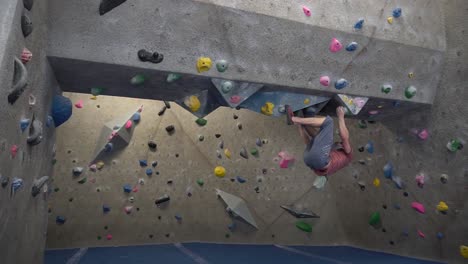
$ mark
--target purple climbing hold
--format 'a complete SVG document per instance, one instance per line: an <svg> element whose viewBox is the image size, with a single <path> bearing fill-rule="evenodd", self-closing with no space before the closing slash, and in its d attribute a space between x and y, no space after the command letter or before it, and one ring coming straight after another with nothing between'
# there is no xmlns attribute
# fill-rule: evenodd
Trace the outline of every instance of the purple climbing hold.
<svg viewBox="0 0 468 264"><path fill-rule="evenodd" d="M147 160L139 160L139 163L141 167L146 167L147 165Z"/></svg>
<svg viewBox="0 0 468 264"><path fill-rule="evenodd" d="M105 205L102 206L103 213L106 213L110 212L111 208L109 207L111 206Z"/></svg>

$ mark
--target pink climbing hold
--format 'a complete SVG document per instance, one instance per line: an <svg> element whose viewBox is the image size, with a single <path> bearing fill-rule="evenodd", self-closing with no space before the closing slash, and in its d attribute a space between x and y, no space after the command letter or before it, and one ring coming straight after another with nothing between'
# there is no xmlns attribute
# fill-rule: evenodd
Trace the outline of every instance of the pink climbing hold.
<svg viewBox="0 0 468 264"><path fill-rule="evenodd" d="M106 239L108 240L112 240L113 236L111 234L107 234L109 235L106 235Z"/></svg>
<svg viewBox="0 0 468 264"><path fill-rule="evenodd" d="M422 238L425 238L425 235L422 231L418 230L417 231L418 235Z"/></svg>
<svg viewBox="0 0 468 264"><path fill-rule="evenodd" d="M26 48L24 48L21 55L21 60L23 64L25 64L29 62L32 58L32 53Z"/></svg>
<svg viewBox="0 0 468 264"><path fill-rule="evenodd" d="M309 17L311 16L311 12L309 8L305 6L302 7L302 8L305 15Z"/></svg>
<svg viewBox="0 0 468 264"><path fill-rule="evenodd" d="M127 129L130 129L131 128L133 124L131 120L128 120L125 125L126 130Z"/></svg>
<svg viewBox="0 0 468 264"><path fill-rule="evenodd" d="M143 111L143 105L141 105L138 109L137 111L140 113Z"/></svg>
<svg viewBox="0 0 468 264"><path fill-rule="evenodd" d="M241 99L241 97L237 95L233 95L235 96L231 96L230 101L232 103L236 104L240 103Z"/></svg>
<svg viewBox="0 0 468 264"><path fill-rule="evenodd" d="M83 102L84 101L80 100L75 104L75 107L80 109L83 108Z"/></svg>
<svg viewBox="0 0 468 264"><path fill-rule="evenodd" d="M419 131L418 136L421 140L427 140L429 136L429 134L427 130L428 129L421 129L423 130Z"/></svg>
<svg viewBox="0 0 468 264"><path fill-rule="evenodd" d="M330 77L328 76L322 76L320 79L320 83L324 86L328 87L330 83Z"/></svg>
<svg viewBox="0 0 468 264"><path fill-rule="evenodd" d="M422 172L421 174L416 175L415 180L418 186L421 188L424 186L425 180L425 176Z"/></svg>
<svg viewBox="0 0 468 264"><path fill-rule="evenodd" d="M126 214L130 214L132 212L133 206L126 206L125 205L124 210L126 213Z"/></svg>
<svg viewBox="0 0 468 264"><path fill-rule="evenodd" d="M288 168L289 164L294 161L294 156L285 151L280 151L278 155L281 159L279 163L281 169L282 168Z"/></svg>
<svg viewBox="0 0 468 264"><path fill-rule="evenodd" d="M370 116L371 115L376 115L380 112L376 110L372 110L368 112Z"/></svg>
<svg viewBox="0 0 468 264"><path fill-rule="evenodd" d="M330 44L329 48L331 52L335 53L341 50L343 47L339 40L335 38L333 38Z"/></svg>
<svg viewBox="0 0 468 264"><path fill-rule="evenodd" d="M136 193L137 191L138 193L139 189L136 185L132 190L132 192Z"/></svg>
<svg viewBox="0 0 468 264"><path fill-rule="evenodd" d="M411 202L411 207L420 213L423 214L425 213L425 209L423 205L422 204L417 202L413 202L412 204Z"/></svg>
<svg viewBox="0 0 468 264"><path fill-rule="evenodd" d="M97 165L95 164L93 164L89 166L90 171L95 172L97 171Z"/></svg>
<svg viewBox="0 0 468 264"><path fill-rule="evenodd" d="M12 158L16 158L15 157L18 151L18 147L17 145L13 145L10 149L10 153Z"/></svg>

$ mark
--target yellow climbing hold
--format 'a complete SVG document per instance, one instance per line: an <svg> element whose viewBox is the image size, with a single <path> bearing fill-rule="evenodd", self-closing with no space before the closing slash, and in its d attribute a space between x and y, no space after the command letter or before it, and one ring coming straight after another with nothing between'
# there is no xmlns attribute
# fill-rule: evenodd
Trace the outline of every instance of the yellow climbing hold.
<svg viewBox="0 0 468 264"><path fill-rule="evenodd" d="M212 62L210 58L208 57L200 57L197 62L197 70L199 73L207 71L212 67Z"/></svg>
<svg viewBox="0 0 468 264"><path fill-rule="evenodd" d="M415 73L412 72L408 73L408 77L411 78L415 77L414 76L414 74Z"/></svg>
<svg viewBox="0 0 468 264"><path fill-rule="evenodd" d="M101 170L104 166L105 165L103 161L100 161L96 163L96 168L99 170Z"/></svg>
<svg viewBox="0 0 468 264"><path fill-rule="evenodd" d="M97 100L97 96L92 95L90 98L92 100Z"/></svg>
<svg viewBox="0 0 468 264"><path fill-rule="evenodd" d="M437 206L437 210L440 212L444 212L448 211L449 207L448 206L445 202L442 201L441 200Z"/></svg>
<svg viewBox="0 0 468 264"><path fill-rule="evenodd" d="M468 246L461 245L460 248L460 254L466 259L468 259Z"/></svg>
<svg viewBox="0 0 468 264"><path fill-rule="evenodd" d="M230 159L231 158L231 154L230 150L226 148L224 151L225 156Z"/></svg>
<svg viewBox="0 0 468 264"><path fill-rule="evenodd" d="M376 187L379 187L380 185L380 180L377 178L376 177L373 181L373 185Z"/></svg>
<svg viewBox="0 0 468 264"><path fill-rule="evenodd" d="M221 178L225 176L226 172L225 168L221 166L217 166L214 170L214 172L216 176Z"/></svg>
<svg viewBox="0 0 468 264"><path fill-rule="evenodd" d="M195 112L199 110L201 105L201 103L197 96L192 95L192 96L187 97L184 101L184 104L193 112Z"/></svg>
<svg viewBox="0 0 468 264"><path fill-rule="evenodd" d="M273 114L274 104L270 102L266 102L261 108L261 113L262 113L266 115L271 116Z"/></svg>
<svg viewBox="0 0 468 264"><path fill-rule="evenodd" d="M393 17L391 16L387 18L387 22L390 24L393 24Z"/></svg>
<svg viewBox="0 0 468 264"><path fill-rule="evenodd" d="M305 103L306 105L310 103L310 99L308 98L307 97L304 101L304 105Z"/></svg>

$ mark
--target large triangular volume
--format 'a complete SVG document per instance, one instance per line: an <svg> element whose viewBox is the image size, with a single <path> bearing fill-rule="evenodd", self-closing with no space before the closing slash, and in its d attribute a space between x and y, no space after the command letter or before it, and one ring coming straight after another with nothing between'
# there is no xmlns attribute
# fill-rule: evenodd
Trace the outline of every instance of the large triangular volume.
<svg viewBox="0 0 468 264"><path fill-rule="evenodd" d="M101 0L100 6L99 7L99 11L100 15L103 15L118 6L125 2L127 0Z"/></svg>

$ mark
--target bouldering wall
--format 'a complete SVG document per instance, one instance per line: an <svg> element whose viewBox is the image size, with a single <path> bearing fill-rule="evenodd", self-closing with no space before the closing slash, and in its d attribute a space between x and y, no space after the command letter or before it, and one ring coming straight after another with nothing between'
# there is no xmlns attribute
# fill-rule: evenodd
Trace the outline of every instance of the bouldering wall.
<svg viewBox="0 0 468 264"><path fill-rule="evenodd" d="M47 1L37 1L31 6L32 1L25 1L5 0L0 3L0 18L1 22L0 33L0 110L1 114L0 145L0 173L1 177L0 198L0 263L41 263L45 246L47 219L47 198L40 188L41 193L34 197L31 192L34 180L46 176L50 176L52 165L53 148L55 141L55 128L47 126L47 118L50 113L52 95L57 87L56 81L46 58L47 27L45 21L47 14ZM30 130L33 119L42 123L42 142L40 137L28 144L26 139L34 134ZM24 13L33 24L32 32L26 27L22 30L21 20ZM20 120L23 120L24 132L20 128ZM19 88L13 93L15 87Z"/></svg>

